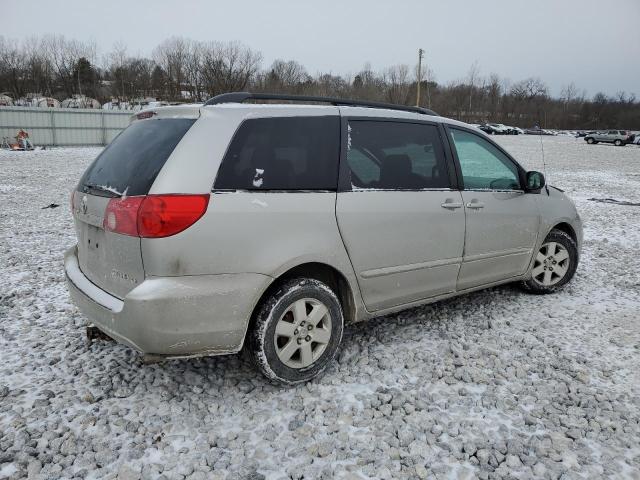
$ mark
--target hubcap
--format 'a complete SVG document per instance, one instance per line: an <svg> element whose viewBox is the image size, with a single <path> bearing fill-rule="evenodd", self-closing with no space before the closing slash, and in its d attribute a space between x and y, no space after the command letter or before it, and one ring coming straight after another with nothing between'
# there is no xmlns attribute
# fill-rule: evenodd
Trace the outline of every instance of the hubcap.
<svg viewBox="0 0 640 480"><path fill-rule="evenodd" d="M298 369L308 367L318 359L324 352L331 338L331 317L327 308L323 303L316 299L306 298L295 301L289 306L276 325L274 340L276 352L280 361L290 368Z"/></svg>
<svg viewBox="0 0 640 480"><path fill-rule="evenodd" d="M542 245L537 255L532 272L532 278L539 284L546 287L554 285L561 281L568 272L570 261L569 253L565 247L561 244L556 242L547 242Z"/></svg>

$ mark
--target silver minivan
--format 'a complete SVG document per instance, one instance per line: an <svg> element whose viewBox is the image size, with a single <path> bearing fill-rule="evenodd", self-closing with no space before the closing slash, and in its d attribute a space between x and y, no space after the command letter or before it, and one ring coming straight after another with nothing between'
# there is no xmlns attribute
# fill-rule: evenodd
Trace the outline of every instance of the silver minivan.
<svg viewBox="0 0 640 480"><path fill-rule="evenodd" d="M270 379L289 384L310 380L330 364L341 342L344 325L499 284L518 281L528 291L539 294L555 292L571 280L578 264L582 234L581 220L571 200L560 190L546 185L542 173L525 171L509 154L478 129L419 108L327 98L235 93L215 97L204 104L154 108L134 115L131 124L88 166L70 200L79 243L67 252L64 261L71 297L91 322L88 333L113 339L140 351L147 361L235 353L245 348L260 371Z"/></svg>

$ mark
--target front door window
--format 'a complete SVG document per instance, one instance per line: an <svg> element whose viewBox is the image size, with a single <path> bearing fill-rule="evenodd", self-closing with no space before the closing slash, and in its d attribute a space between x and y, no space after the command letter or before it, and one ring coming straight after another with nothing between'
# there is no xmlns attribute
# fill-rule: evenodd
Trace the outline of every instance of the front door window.
<svg viewBox="0 0 640 480"><path fill-rule="evenodd" d="M478 135L463 130L451 129L454 142L463 176L464 188L468 190L521 190L521 188L517 166L503 153L488 141Z"/></svg>

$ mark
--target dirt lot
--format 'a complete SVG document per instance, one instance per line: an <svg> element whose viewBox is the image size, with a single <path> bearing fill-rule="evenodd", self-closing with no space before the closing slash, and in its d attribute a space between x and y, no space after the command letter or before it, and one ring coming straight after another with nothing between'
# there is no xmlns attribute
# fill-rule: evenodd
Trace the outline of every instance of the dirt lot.
<svg viewBox="0 0 640 480"><path fill-rule="evenodd" d="M584 141L567 137L544 137L548 180L572 195L586 225L582 260L574 280L563 292L543 297L528 295L511 285L416 309L348 328L339 360L316 382L290 389L270 385L239 356L142 365L137 354L126 347L105 343L85 347L83 333L84 317L71 305L64 283L61 254L75 242L67 199L78 177L99 149L55 149L25 153L0 152L0 478L144 478L191 479L438 478L640 478L640 207L597 202L593 198L640 202L640 147L588 146ZM539 137L522 136L497 138L530 169L541 169Z"/></svg>

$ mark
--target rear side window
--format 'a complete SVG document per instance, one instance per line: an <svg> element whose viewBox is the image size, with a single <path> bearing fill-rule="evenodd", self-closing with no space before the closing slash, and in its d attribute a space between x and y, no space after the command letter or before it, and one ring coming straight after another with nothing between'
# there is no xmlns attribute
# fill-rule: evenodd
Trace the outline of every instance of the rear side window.
<svg viewBox="0 0 640 480"><path fill-rule="evenodd" d="M432 125L385 121L364 121L354 120L349 122L347 161L350 169L352 186L370 189L401 189L449 188L450 186L445 156L438 128Z"/></svg>
<svg viewBox="0 0 640 480"><path fill-rule="evenodd" d="M103 151L88 168L80 182L80 187L96 187L96 194L105 189L131 196L147 194L156 177L177 145L195 121L194 119L156 119L150 120L136 121L118 135Z"/></svg>
<svg viewBox="0 0 640 480"><path fill-rule="evenodd" d="M325 117L290 117L253 119L247 120L241 125L233 139L219 169L214 188L222 190L336 190L339 155L339 140L340 122L337 116Z"/></svg>

